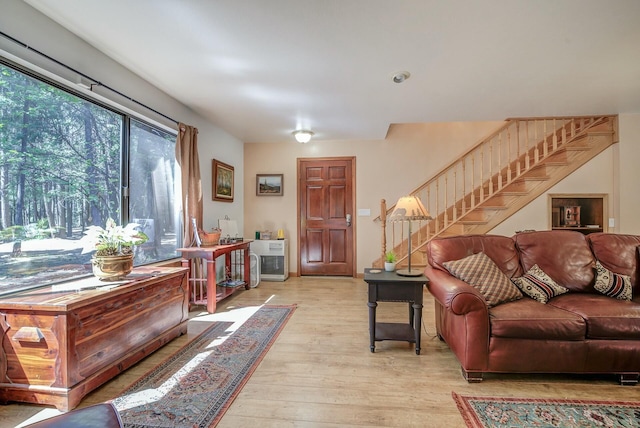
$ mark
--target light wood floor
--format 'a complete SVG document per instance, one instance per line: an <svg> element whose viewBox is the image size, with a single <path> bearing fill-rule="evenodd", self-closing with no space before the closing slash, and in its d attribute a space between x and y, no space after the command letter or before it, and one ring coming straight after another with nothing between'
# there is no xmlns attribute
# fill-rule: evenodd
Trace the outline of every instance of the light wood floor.
<svg viewBox="0 0 640 428"><path fill-rule="evenodd" d="M417 356L412 345L404 342L377 342L375 354L369 351L367 292L363 279L306 277L290 279L284 282L262 282L258 288L241 292L220 303L216 315L223 316L237 307L266 304L297 304L298 308L275 343L218 425L222 427L381 427L465 427L451 395L452 391L466 395L640 401L640 386L620 387L614 377L589 378L573 376L512 375L490 375L480 384L469 384L461 378L458 364L446 345L435 338L433 300L425 290L421 355ZM135 380L182 346L206 327L208 318L198 306L192 313L188 334L175 340L140 363L85 397L80 407L112 399ZM0 405L0 427L15 427L32 417L57 412L53 408L20 404ZM378 307L378 321L405 322L408 316L406 303L380 303Z"/></svg>

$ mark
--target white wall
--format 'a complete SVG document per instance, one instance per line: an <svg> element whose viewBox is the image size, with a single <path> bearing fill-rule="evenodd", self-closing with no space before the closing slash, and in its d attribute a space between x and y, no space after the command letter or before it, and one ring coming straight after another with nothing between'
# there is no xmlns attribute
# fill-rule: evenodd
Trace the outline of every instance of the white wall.
<svg viewBox="0 0 640 428"><path fill-rule="evenodd" d="M0 30L13 38L77 70L178 121L197 127L204 202L204 229L217 225L217 219L226 215L237 220L240 228L243 223L244 201L243 186L243 143L127 69L114 61L20 0L0 0ZM45 74L64 84L80 89L75 83L77 78L75 74L0 36L0 55ZM211 165L213 157L235 167L235 194L233 203L211 201ZM99 99L164 128L176 131L177 127L175 123L102 88L89 95L98 94Z"/></svg>

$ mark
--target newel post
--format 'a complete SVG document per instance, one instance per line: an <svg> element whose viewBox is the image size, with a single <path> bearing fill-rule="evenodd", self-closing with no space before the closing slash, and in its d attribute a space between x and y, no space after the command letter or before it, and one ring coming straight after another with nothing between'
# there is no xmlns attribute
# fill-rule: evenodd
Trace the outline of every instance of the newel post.
<svg viewBox="0 0 640 428"><path fill-rule="evenodd" d="M385 199L381 199L380 208L381 209L380 216L382 229L381 244L381 250L382 248L381 256L383 261L386 253L386 218L387 214L386 201Z"/></svg>

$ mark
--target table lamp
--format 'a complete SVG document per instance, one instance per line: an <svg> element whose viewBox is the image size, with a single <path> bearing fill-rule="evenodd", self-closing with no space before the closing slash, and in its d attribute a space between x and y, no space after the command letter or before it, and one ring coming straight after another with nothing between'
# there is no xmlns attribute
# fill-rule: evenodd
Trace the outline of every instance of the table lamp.
<svg viewBox="0 0 640 428"><path fill-rule="evenodd" d="M419 220L431 220L432 218L417 196L404 196L399 199L393 211L387 220L390 222L408 222L408 269L397 270L396 273L402 276L420 276L423 272L419 269L412 270L411 263L411 257L412 245L411 241L412 237L412 221Z"/></svg>

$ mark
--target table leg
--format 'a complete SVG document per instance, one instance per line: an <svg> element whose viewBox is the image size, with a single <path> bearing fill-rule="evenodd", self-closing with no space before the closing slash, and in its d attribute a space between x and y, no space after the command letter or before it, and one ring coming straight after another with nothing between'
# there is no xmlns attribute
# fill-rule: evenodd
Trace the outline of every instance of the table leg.
<svg viewBox="0 0 640 428"><path fill-rule="evenodd" d="M412 307L414 314L413 324L415 335L415 346L416 354L420 356L421 338L421 325L422 311L423 305L420 303L413 303Z"/></svg>
<svg viewBox="0 0 640 428"><path fill-rule="evenodd" d="M190 260L188 259L182 259L181 264L182 267L187 268L189 269L188 274L187 285L188 307L188 311L192 310L191 309L193 299L191 291L191 285L192 281L191 280L193 272L192 271L190 264Z"/></svg>
<svg viewBox="0 0 640 428"><path fill-rule="evenodd" d="M217 304L217 285L215 267L216 263L214 258L214 260L206 260L207 272L207 312L211 313L215 313Z"/></svg>
<svg viewBox="0 0 640 428"><path fill-rule="evenodd" d="M410 325L415 328L414 321L414 310L412 304L414 302L410 302L408 303L409 311L409 325Z"/></svg>
<svg viewBox="0 0 640 428"><path fill-rule="evenodd" d="M250 275L250 270L249 245L243 248L244 266L243 279L245 282L245 290L249 290L251 288L250 285L251 280Z"/></svg>
<svg viewBox="0 0 640 428"><path fill-rule="evenodd" d="M375 339L376 317L376 312L377 302L368 302L369 312L369 319L370 341L370 350L372 353L375 352Z"/></svg>

